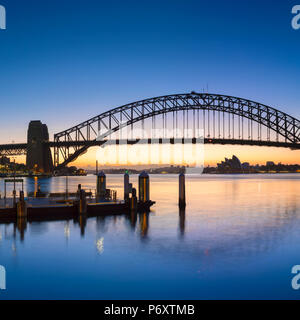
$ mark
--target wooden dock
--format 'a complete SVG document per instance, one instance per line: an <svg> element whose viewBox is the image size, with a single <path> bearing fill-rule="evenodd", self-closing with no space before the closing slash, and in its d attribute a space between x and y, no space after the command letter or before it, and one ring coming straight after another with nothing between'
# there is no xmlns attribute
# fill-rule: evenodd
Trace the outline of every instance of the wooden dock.
<svg viewBox="0 0 300 320"><path fill-rule="evenodd" d="M79 211L79 200L73 199L64 200L57 198L44 198L40 199L35 198L31 199L26 199L27 210L26 215L27 222L60 220L75 219L81 215ZM96 199L92 198L87 200L86 211L83 215L87 217L93 217L109 215L113 215L130 214L131 210L130 205L124 201L114 201L96 202ZM0 199L0 223L9 223L17 221L17 207L13 205L13 199ZM153 200L142 203L138 201L136 211L139 212L150 212L150 207L154 204Z"/></svg>
<svg viewBox="0 0 300 320"><path fill-rule="evenodd" d="M68 185L68 180L66 176L66 187L65 192L57 192L48 194L41 191L39 186L33 193L28 193L26 199L23 187L23 179L18 180L14 179L5 181L5 197L0 200L0 223L9 223L23 220L24 219L29 222L40 221L63 220L93 217L108 215L115 215L150 212L150 208L155 202L151 201L149 197L149 176L146 172L142 172L139 176L139 197L138 199L136 190L129 182L129 177L126 172L124 176L124 201L117 201L117 191L106 188L106 176L103 171L97 175L96 184L96 190L95 195L82 189L80 183L76 192L69 192ZM13 198L6 198L6 183L14 182ZM18 199L15 188L16 182L22 182L22 187Z"/></svg>

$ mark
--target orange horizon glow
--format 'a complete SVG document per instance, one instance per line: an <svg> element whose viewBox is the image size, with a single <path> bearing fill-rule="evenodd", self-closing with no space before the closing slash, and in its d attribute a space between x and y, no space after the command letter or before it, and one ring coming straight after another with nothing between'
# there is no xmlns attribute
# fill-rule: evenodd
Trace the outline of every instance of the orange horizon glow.
<svg viewBox="0 0 300 320"><path fill-rule="evenodd" d="M225 157L230 158L235 155L239 158L241 162L249 162L251 166L257 164L262 165L269 161L274 161L276 164L280 162L284 164L296 164L300 163L299 159L300 157L300 150L293 150L282 148L271 147L241 146L234 146L228 145L224 146L218 145L204 145L204 166L216 166L219 162L223 161ZM97 158L97 147L92 149L84 155L80 157L71 164L79 167L95 167L95 163ZM104 167L106 166L113 167L132 166L137 167L150 164L142 160L145 155L142 155L140 163L133 163L130 161L124 162L117 164L109 162L109 155L107 154L105 158L105 165L100 166L101 162L99 162L99 167ZM183 162L169 161L162 161L166 156L161 156L161 161L152 162L151 165L159 166L164 165L179 165ZM156 158L150 157L153 161ZM175 157L171 154L171 159ZM181 148L179 145L177 151ZM154 148L158 148L156 145Z"/></svg>
<svg viewBox="0 0 300 320"><path fill-rule="evenodd" d="M280 162L284 164L300 164L300 150L292 150L283 148L269 147L243 146L223 145L204 145L204 166L215 166L225 158L231 158L233 154L239 158L241 162L248 162L252 165L262 165L269 161L274 161L276 164ZM156 151L154 155L151 156L151 163L148 163L145 159L146 154L132 154L131 157L135 157L140 159L135 159L135 164L129 159L125 161L119 158L119 164L108 161L111 156L115 161L115 156L106 152L104 162L99 161L99 168L104 167L122 167L159 166L180 165L187 164L192 165L190 161L184 162L180 161L176 161L175 157L176 153L180 154L182 146L177 144L169 157L162 153L167 150L166 146L151 146ZM98 147L93 147L75 161L69 164L69 166L76 166L77 168L94 169L97 158ZM15 158L17 163L26 163L26 156L20 156L18 157L11 157L11 159ZM161 148L161 154L159 157L159 147ZM190 151L190 159L192 154Z"/></svg>

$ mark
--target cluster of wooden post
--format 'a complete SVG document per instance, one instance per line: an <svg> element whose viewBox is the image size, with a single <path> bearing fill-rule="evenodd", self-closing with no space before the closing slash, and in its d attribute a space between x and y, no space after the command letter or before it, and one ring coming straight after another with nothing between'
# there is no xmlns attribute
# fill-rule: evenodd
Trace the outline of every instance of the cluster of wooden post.
<svg viewBox="0 0 300 320"><path fill-rule="evenodd" d="M128 173L124 173L124 199L125 203L129 204L131 211L136 211L138 203L137 198L137 193L135 188L132 188L132 185L129 181L129 177ZM139 198L139 203L147 203L150 199L150 181L149 176L144 170L139 176L138 182ZM97 176L97 188L96 195L97 199L104 199L106 192L106 175L101 171ZM87 208L86 192L82 189L79 183L77 192L78 196L78 214L86 214ZM186 208L185 176L182 172L179 176L179 208ZM24 198L24 191L20 191L20 198L16 205L18 218L23 218L27 217L27 206L26 202ZM114 201L116 201L116 194L114 197Z"/></svg>
<svg viewBox="0 0 300 320"><path fill-rule="evenodd" d="M139 176L139 202L144 203L150 200L150 181L149 176L144 170ZM132 188L132 184L129 183L129 177L128 173L124 173L124 201L130 204L131 210L135 210L137 204L136 193L136 189ZM186 201L185 178L185 174L181 173L179 176L179 201L178 203L180 208L183 209L186 207ZM129 197L131 193L131 198Z"/></svg>
<svg viewBox="0 0 300 320"><path fill-rule="evenodd" d="M133 211L133 212L137 210L138 203L138 199L139 199L139 203L145 203L149 201L150 199L150 188L149 175L144 171L139 175L138 184L139 196L137 199L137 193L136 189L132 187L132 185L129 181L129 177L128 173L124 173L124 199L125 203L128 203L131 211Z"/></svg>
<svg viewBox="0 0 300 320"><path fill-rule="evenodd" d="M116 202L117 198L117 192L114 190L112 190L106 189L106 176L104 172L102 170L101 172L97 174L97 181L96 196L96 200L98 201L102 201L106 199L108 197L115 202Z"/></svg>

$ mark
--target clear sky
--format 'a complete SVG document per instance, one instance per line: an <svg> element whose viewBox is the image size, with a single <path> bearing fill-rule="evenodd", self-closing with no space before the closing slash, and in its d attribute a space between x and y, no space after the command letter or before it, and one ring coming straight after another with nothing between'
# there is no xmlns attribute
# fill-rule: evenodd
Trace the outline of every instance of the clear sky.
<svg viewBox="0 0 300 320"><path fill-rule="evenodd" d="M50 136L111 108L144 98L167 94L200 91L208 86L210 92L227 94L251 99L275 107L300 119L300 32L291 28L291 8L300 1L276 0L243 0L195 1L159 0L144 1L48 0L0 0L7 10L7 30L0 30L0 96L1 110L0 143L26 141L27 122L37 118L49 126ZM234 152L244 154L242 161L246 161L257 153L262 161L264 155L275 158L283 155L285 162L300 162L299 152L274 150L274 157L266 148L251 148L251 157L242 149L223 148L217 155L209 151L207 157L212 162Z"/></svg>

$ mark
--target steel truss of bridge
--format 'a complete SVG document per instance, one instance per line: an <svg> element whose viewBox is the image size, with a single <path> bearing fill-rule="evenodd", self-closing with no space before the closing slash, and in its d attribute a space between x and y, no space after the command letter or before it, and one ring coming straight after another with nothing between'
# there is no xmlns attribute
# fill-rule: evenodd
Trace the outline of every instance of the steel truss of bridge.
<svg viewBox="0 0 300 320"><path fill-rule="evenodd" d="M180 128L184 133L187 128L193 132L192 136L196 136L195 132L199 129L203 130L204 143L279 147L284 147L296 150L300 149L300 121L293 117L277 109L260 103L245 99L231 96L214 94L190 92L190 93L162 96L143 100L124 105L110 110L59 133L55 134L53 142L44 142L54 149L54 164L56 168L62 167L73 161L82 154L90 147L105 144L107 140L111 140L110 144L114 143L118 144L151 143L166 143L165 135L158 139L137 139L137 136L125 140L120 137L115 138L113 134L120 133L125 128L129 128L133 133L136 128L156 130L158 127L164 131L170 130L174 132ZM26 144L16 144L14 145L0 145L0 155L16 155L26 153ZM182 143L182 137L170 138L170 143ZM193 143L193 137L190 141L186 138L183 143Z"/></svg>
<svg viewBox="0 0 300 320"><path fill-rule="evenodd" d="M63 166L74 160L88 149L88 145L81 146L79 142L87 142L93 140L102 140L126 127L130 127L133 132L134 126L140 125L143 131L146 126L145 121L150 122L151 129L161 128L165 130L170 127L173 131L180 127L184 130L190 127L194 132L198 129L203 129L205 139L224 144L230 143L250 145L270 145L278 147L287 145L294 149L299 149L297 145L300 141L300 121L293 117L279 110L260 103L237 97L223 95L191 92L191 93L162 96L135 102L110 110L55 135L53 140L58 145L54 147L54 162L56 167ZM71 146L59 144L61 142L76 142Z"/></svg>
<svg viewBox="0 0 300 320"><path fill-rule="evenodd" d="M23 144L10 144L0 145L0 155L3 156L16 156L25 155L27 151L27 144L25 143L21 143Z"/></svg>

